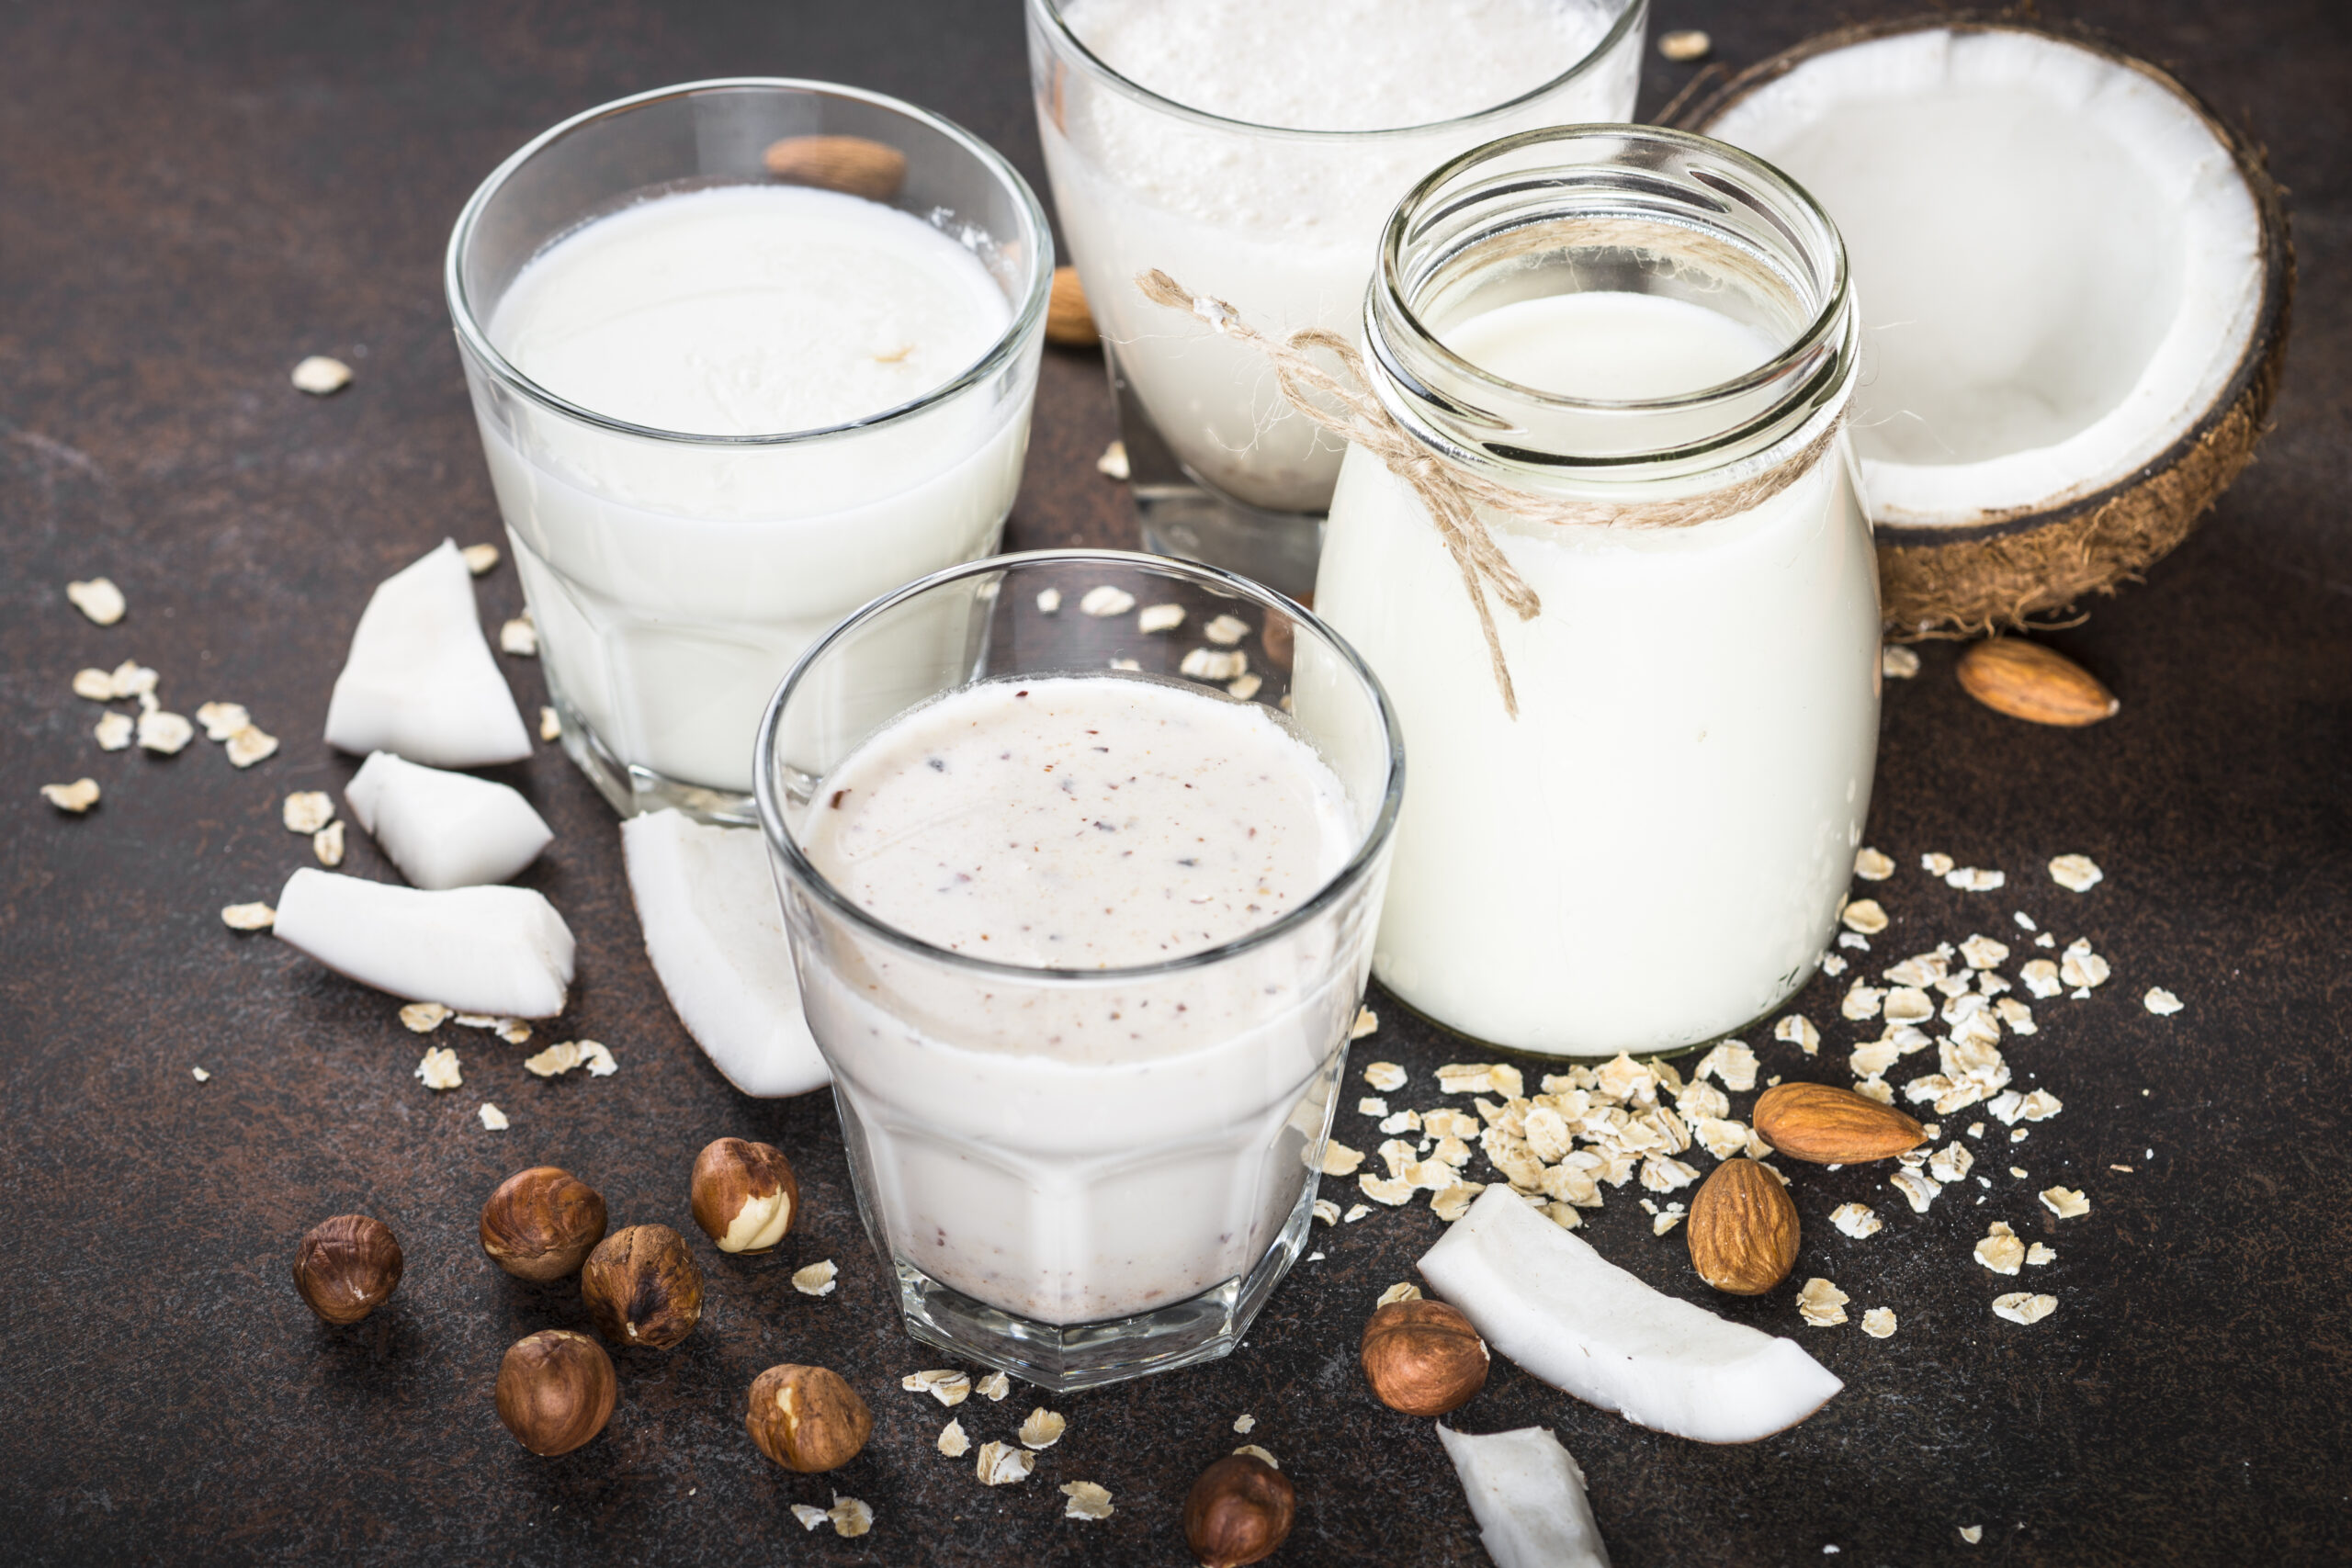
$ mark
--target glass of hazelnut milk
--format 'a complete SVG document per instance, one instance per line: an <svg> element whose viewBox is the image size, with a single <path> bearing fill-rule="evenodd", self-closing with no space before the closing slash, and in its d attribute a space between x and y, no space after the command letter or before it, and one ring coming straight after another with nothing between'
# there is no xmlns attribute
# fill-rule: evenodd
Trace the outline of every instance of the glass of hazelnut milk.
<svg viewBox="0 0 2352 1568"><path fill-rule="evenodd" d="M946 570L874 602L816 643L774 697L758 739L756 787L808 1022L831 1067L862 1218L899 1282L905 1324L916 1337L1052 1390L1090 1387L1229 1352L1303 1247L1351 1026L1365 987L1404 775L1400 736L1380 685L1344 642L1295 604L1249 581L1186 562L1116 552L1059 551L1002 557Z"/></svg>
<svg viewBox="0 0 2352 1568"><path fill-rule="evenodd" d="M1062 229L1104 342L1146 548L1212 562L1302 597L1312 594L1323 520L1344 445L1288 408L1257 357L1191 321L1150 306L1134 288L1137 272L1162 269L1193 292L1227 300L1269 334L1317 328L1353 337L1382 224L1394 204L1431 168L1479 143L1526 128L1633 117L1648 0L1026 0L1032 73L1041 139Z"/></svg>

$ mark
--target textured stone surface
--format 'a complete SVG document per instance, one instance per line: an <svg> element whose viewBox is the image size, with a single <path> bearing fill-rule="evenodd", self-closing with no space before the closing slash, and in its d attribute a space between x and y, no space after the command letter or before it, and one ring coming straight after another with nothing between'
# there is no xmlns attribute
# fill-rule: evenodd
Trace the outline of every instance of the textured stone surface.
<svg viewBox="0 0 2352 1568"><path fill-rule="evenodd" d="M1181 1562L1180 1499L1246 1410L1300 1491L1288 1563L1480 1563L1476 1530L1427 1425L1374 1406L1352 1363L1363 1317L1438 1230L1424 1207L1328 1232L1232 1361L1055 1404L1071 1425L1024 1485L987 1491L932 1446L949 1414L896 1380L939 1359L904 1338L856 1224L830 1104L737 1098L674 1023L641 953L609 813L552 747L503 772L560 831L526 881L558 902L582 942L576 1006L547 1040L605 1041L619 1075L532 1079L518 1049L448 1026L467 1087L429 1094L392 1003L218 921L222 904L270 898L310 848L277 821L286 791L341 787L354 767L318 742L330 682L369 585L437 540L500 536L439 290L446 231L473 183L543 125L616 94L694 77L765 72L851 80L940 107L1040 175L1012 2L322 6L83 0L0 17L0 1529L10 1562ZM1907 868L1874 891L1896 919L1881 954L2035 911L2111 958L2117 977L2093 1002L2052 1001L2010 1060L2067 1103L2015 1156L1978 1145L1992 1181L1914 1216L1868 1171L1798 1173L1805 1246L1789 1289L1718 1310L1798 1337L1849 1384L1817 1418L1750 1448L1711 1450L1634 1430L1499 1365L1464 1427L1554 1423L1591 1479L1594 1510L1620 1568L1689 1563L2000 1562L2055 1564L2344 1561L2347 1521L2344 955L2352 949L2352 599L2344 513L2352 388L2346 164L2352 41L2334 4L2105 0L2084 10L2251 122L2293 193L2305 282L2278 433L2205 529L2139 586L2057 639L2123 696L2120 718L2082 733L2025 728L1969 703L1941 647L1890 694L1871 840ZM772 1258L726 1258L694 1237L710 1285L701 1329L669 1355L620 1354L620 1404L605 1437L562 1460L532 1459L496 1425L491 1391L503 1348L541 1326L585 1326L574 1288L521 1286L480 1256L476 1207L510 1170L560 1162L605 1192L615 1223L689 1223L690 1159L722 1133L777 1142L797 1159L806 1215ZM1122 495L1091 465L1114 430L1094 355L1050 355L1013 543L1132 542ZM96 751L71 673L133 656L161 671L166 706L241 701L285 749L243 773L203 740L174 758ZM751 1378L786 1359L837 1368L875 1406L873 1446L835 1477L792 1478L760 1459L741 1426ZM318 1325L287 1277L302 1230L347 1209L384 1218L407 1250L399 1295L355 1330ZM1702 25L1741 63L1851 13L1825 0L1764 7L1666 4L1655 27ZM2060 1251L2025 1281L2063 1304L2031 1329L1996 1321L1971 1245L1997 1216ZM1695 1300L1681 1235L1656 1240L1629 1188L1586 1232L1611 1259ZM1893 1340L1799 1326L1790 1292L1814 1273L1902 1317ZM1463 1050L1376 996L1385 1027L1356 1052L1408 1065L1419 1085ZM870 1537L805 1537L786 1508L840 1490L874 1505ZM1908 870L1926 849L2011 872L2010 893L1969 897ZM63 583L103 571L127 591L129 617L102 630L66 606ZM311 352L346 359L357 379L331 400L294 392L286 373ZM85 819L53 813L36 786L90 773L107 793ZM2096 857L2109 880L2077 899L2037 869L2069 850ZM1102 1524L1062 1519L1057 1484L1104 1483L1119 1511ZM1826 1036L1818 1077L1854 1035L1820 981L1800 1001ZM975 1442L1007 1437L1035 1402L957 1409ZM1826 1221L1849 1198L1877 1206L1887 1230L1853 1244ZM2088 1190L2091 1214L2056 1223L2030 1195L2054 1181ZM486 628L521 608L511 564L480 584ZM842 1267L835 1295L798 1295L788 1273L825 1256ZM529 714L541 699L537 664L502 659ZM1659 105L1691 70L1652 62L1645 106ZM2135 999L2160 983L2189 1010L2159 1021ZM345 871L392 874L356 832ZM486 1097L514 1118L494 1134L474 1118ZM1802 1060L1755 1037L1769 1074Z"/></svg>

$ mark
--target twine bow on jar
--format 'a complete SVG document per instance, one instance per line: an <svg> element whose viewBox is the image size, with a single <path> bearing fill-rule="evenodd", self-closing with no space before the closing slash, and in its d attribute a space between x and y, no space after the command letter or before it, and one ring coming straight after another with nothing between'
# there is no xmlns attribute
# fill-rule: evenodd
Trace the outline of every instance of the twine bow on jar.
<svg viewBox="0 0 2352 1568"><path fill-rule="evenodd" d="M1693 525L1754 508L1808 471L1843 425L1834 417L1804 447L1743 480L1696 495L1634 502L1580 502L1530 494L1448 462L1407 430L1372 392L1363 359L1353 344L1328 329L1304 328L1278 340L1252 328L1227 301L1193 294L1160 269L1138 273L1136 287L1153 303L1191 314L1222 334L1263 355L1286 401L1313 423L1371 454L1420 500L1458 570L1479 623L1506 713L1518 718L1516 694L1489 602L1489 593L1524 623L1541 614L1541 599L1499 548L1478 510L1483 507L1530 521L1558 525L1670 527ZM1329 371L1311 355L1319 349L1338 362L1346 378Z"/></svg>

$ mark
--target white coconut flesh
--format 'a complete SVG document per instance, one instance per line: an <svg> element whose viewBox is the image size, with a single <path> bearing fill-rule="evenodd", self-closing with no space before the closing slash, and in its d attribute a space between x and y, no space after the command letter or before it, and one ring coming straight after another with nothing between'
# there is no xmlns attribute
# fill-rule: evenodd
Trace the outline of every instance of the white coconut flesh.
<svg viewBox="0 0 2352 1568"><path fill-rule="evenodd" d="M351 814L415 887L436 890L503 882L527 866L553 839L552 829L519 793L503 784L408 761L387 751L373 752L344 790Z"/></svg>
<svg viewBox="0 0 2352 1568"><path fill-rule="evenodd" d="M305 867L294 872L279 896L274 930L277 939L339 974L411 1001L435 1001L462 1012L529 1019L552 1018L561 1013L574 972L575 941L560 915L538 892L507 886L473 886L437 891L397 886Z"/></svg>
<svg viewBox="0 0 2352 1568"><path fill-rule="evenodd" d="M1968 527L2053 510L2117 485L2165 454L2222 400L2247 354L2262 310L2266 256L2257 206L2229 148L2194 104L2171 85L2120 60L2049 35L1996 27L1977 31L1923 28L1823 51L1738 97L1701 130L1770 160L1805 186L1837 221L1847 244L1866 335L1850 428L1874 522L1911 528Z"/></svg>
<svg viewBox="0 0 2352 1568"><path fill-rule="evenodd" d="M1585 1475L1548 1427L1540 1427L1479 1436L1457 1433L1440 1422L1436 1432L1462 1483L1488 1554L1498 1568L1610 1568L1610 1561L1587 1498Z"/></svg>

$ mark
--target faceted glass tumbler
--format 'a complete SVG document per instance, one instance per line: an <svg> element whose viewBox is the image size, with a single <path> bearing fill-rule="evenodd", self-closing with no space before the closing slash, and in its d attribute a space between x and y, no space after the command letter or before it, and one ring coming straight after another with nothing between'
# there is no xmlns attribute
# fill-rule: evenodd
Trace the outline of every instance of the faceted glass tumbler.
<svg viewBox="0 0 2352 1568"><path fill-rule="evenodd" d="M526 144L483 183L459 216L447 254L446 286L491 476L539 637L541 658L567 751L622 815L676 807L709 821L752 822L752 744L768 696L807 647L842 615L895 584L996 550L1022 472L1053 262L1050 233L1034 194L1001 155L949 121L881 95L820 83L759 78L703 82L650 92L586 111ZM830 428L741 436L697 435L643 427L571 402L527 378L493 341L498 306L525 267L548 246L596 219L668 193L777 182L764 158L775 142L798 137L852 138L894 149L906 162L888 203L951 236L971 252L1004 293L1009 324L989 350L957 377L909 403Z"/></svg>
<svg viewBox="0 0 2352 1568"><path fill-rule="evenodd" d="M831 1068L860 1211L874 1245L899 1279L905 1325L916 1338L1054 1391L1107 1383L1229 1353L1304 1247L1350 1032L1367 977L1404 769L1396 728L1381 687L1345 644L1295 604L1250 581L1182 561L1117 552L1060 551L1003 557L948 570L868 605L816 644L775 696L759 738L758 798L810 1029ZM1261 703L1329 765L1343 785L1359 839L1343 868L1288 915L1218 947L1157 964L1072 972L999 964L939 948L877 919L833 888L802 852L802 827L829 796L828 777L868 737L910 708L974 682L1081 675L1118 682L1181 684L1227 701ZM1107 1011L1185 1021L1148 1041L1071 1060L1043 1046L1057 1020ZM1107 584L1133 597L1124 615L1081 614L1085 594ZM1185 630L1144 634L1140 607L1182 604ZM1247 628L1228 646L1192 633L1222 615Z"/></svg>

